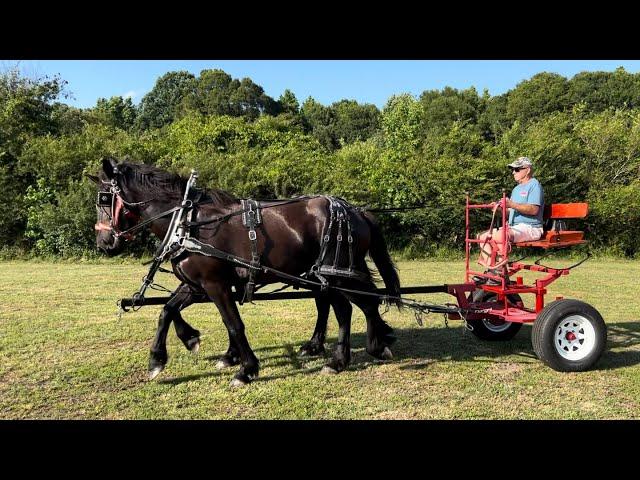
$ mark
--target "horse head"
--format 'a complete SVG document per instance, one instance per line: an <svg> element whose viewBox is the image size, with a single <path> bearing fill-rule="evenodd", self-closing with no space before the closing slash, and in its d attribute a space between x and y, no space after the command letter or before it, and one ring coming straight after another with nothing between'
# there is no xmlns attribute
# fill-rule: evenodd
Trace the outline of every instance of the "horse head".
<svg viewBox="0 0 640 480"><path fill-rule="evenodd" d="M96 207L97 211L97 221L95 225L97 248L110 256L118 255L124 248L125 241L133 238L132 234L125 232L135 225L140 218L139 212L131 203L135 199L129 198L133 193L127 189L123 180L126 166L118 163L114 158L102 158L102 168L97 177L92 175L87 175L98 187Z"/></svg>

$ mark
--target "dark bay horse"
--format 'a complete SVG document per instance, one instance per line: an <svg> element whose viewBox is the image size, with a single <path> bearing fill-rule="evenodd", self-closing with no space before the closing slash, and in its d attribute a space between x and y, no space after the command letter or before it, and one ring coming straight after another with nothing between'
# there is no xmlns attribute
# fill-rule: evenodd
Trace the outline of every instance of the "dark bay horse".
<svg viewBox="0 0 640 480"><path fill-rule="evenodd" d="M239 292L243 291L248 280L248 269L217 258L196 253L184 252L171 259L173 271L181 282L160 313L157 331L150 351L149 370L152 379L163 370L168 360L166 337L172 321L179 337L188 350L198 351L201 333L184 321L180 312L194 302L194 296L205 294L217 307L228 332L229 347L217 366L241 365L232 382L233 386L246 384L258 376L259 363L246 338L245 329L233 296L232 286ZM152 218L181 204L188 180L148 165L122 162L106 157L98 177L89 176L100 186L99 191L106 193L113 184L119 188L114 208L99 208L96 229L97 247L109 255L121 253L125 237L118 234L136 224ZM294 276L309 272L319 256L324 230L329 219L329 198L324 196L298 198L281 205L262 202L262 221L256 229L256 233L260 264ZM302 353L315 354L323 351L329 307L333 307L339 326L337 347L323 371L333 373L343 371L350 363L350 334L352 302L364 312L367 323L367 352L376 358L387 359L392 357L390 346L395 339L392 328L379 316L379 298L330 289L316 296L318 317L314 335L301 347ZM370 292L376 289L365 260L367 252L375 264L384 282L389 296L400 298L400 281L380 231L372 215L349 206L348 215L352 229L353 243L352 261L359 277L331 276L329 285ZM199 227L194 237L227 253L251 259L251 244L240 214L221 222ZM222 190L208 189L202 193L209 201L197 204L192 221L202 222L242 210L241 200ZM170 225L170 214L148 224L151 231L162 240ZM347 248L338 249L328 246L326 260L333 263L337 252L340 265L350 262ZM255 280L260 284L279 283L282 279L270 272L259 271Z"/></svg>

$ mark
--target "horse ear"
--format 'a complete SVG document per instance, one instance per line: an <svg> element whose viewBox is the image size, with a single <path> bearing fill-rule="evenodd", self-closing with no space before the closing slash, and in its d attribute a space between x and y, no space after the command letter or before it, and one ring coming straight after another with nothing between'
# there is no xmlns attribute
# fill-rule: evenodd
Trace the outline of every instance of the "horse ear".
<svg viewBox="0 0 640 480"><path fill-rule="evenodd" d="M100 179L96 176L88 174L85 174L85 176L91 180L93 182L98 185L101 183Z"/></svg>
<svg viewBox="0 0 640 480"><path fill-rule="evenodd" d="M112 180L118 171L118 166L117 161L110 157L102 158L102 164L104 173L108 176L106 177Z"/></svg>

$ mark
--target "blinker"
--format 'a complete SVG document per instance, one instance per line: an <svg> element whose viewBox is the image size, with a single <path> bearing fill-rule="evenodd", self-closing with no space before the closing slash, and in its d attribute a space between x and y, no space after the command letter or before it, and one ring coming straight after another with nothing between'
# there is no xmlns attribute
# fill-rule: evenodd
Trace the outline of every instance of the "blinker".
<svg viewBox="0 0 640 480"><path fill-rule="evenodd" d="M109 207L112 205L113 197L113 193L109 192L98 192L97 203L98 206L105 206Z"/></svg>

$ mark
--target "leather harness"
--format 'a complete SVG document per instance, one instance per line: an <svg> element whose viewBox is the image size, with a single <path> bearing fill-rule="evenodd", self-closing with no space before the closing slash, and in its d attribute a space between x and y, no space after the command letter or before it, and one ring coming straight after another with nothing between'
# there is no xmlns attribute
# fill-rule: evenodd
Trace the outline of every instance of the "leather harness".
<svg viewBox="0 0 640 480"><path fill-rule="evenodd" d="M257 249L257 237L255 227L261 223L260 204L258 201L250 199L244 199L241 201L243 212L242 217L243 225L247 227L251 250L251 261L250 266L260 268L260 256ZM253 293L255 288L255 284L256 268L251 268L248 275L249 277L247 284L245 286L245 293L242 304L244 301L251 302L253 297Z"/></svg>

